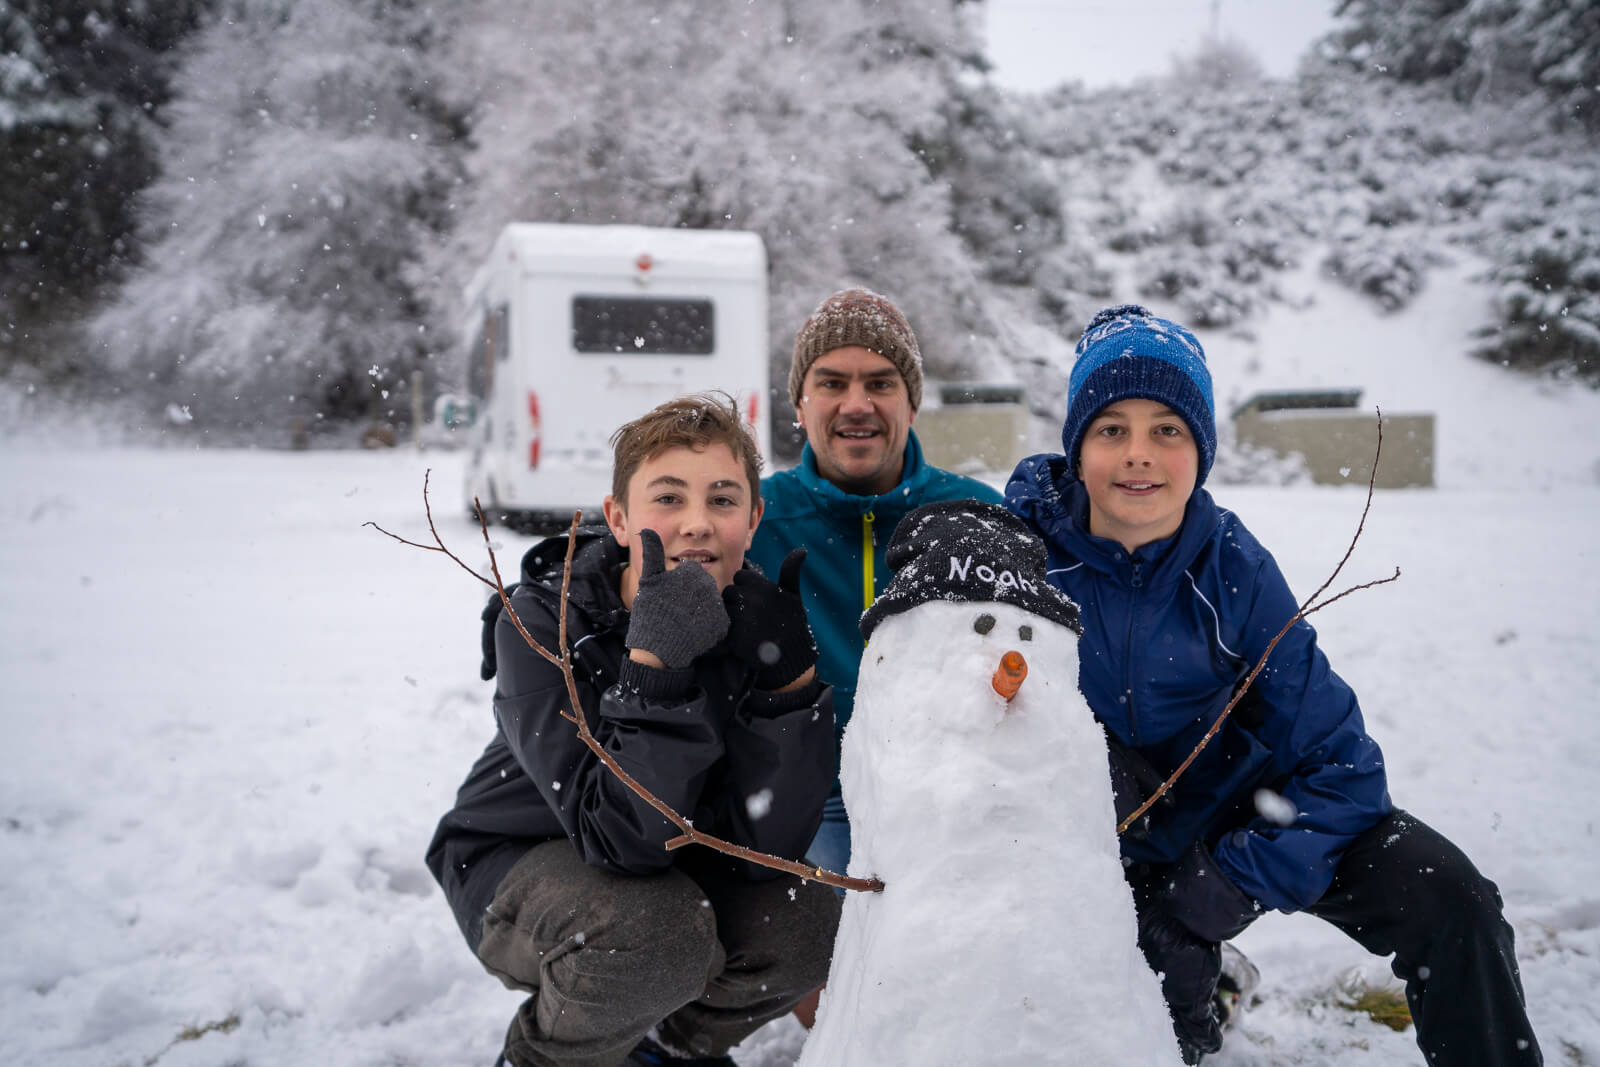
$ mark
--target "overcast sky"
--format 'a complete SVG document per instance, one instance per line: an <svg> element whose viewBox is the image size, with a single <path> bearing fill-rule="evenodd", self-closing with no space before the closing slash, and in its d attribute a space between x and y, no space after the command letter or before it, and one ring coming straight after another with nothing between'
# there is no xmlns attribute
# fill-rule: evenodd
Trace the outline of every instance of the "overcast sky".
<svg viewBox="0 0 1600 1067"><path fill-rule="evenodd" d="M1288 76L1311 41L1331 27L1333 0L987 0L989 54L996 67L994 78L1002 86L1024 90L1045 89L1072 79L1096 88L1169 72L1171 55L1192 50L1210 31L1214 17L1223 36L1240 39L1252 50L1271 76Z"/></svg>

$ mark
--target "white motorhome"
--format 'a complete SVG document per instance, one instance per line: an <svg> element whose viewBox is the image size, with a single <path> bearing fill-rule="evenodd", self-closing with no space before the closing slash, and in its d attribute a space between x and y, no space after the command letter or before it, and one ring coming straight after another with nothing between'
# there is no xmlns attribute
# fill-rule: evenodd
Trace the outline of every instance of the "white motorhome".
<svg viewBox="0 0 1600 1067"><path fill-rule="evenodd" d="M492 520L536 530L565 525L580 508L586 521L599 521L601 501L610 490L611 435L619 426L678 394L719 390L730 394L753 429L764 457L770 458L767 263L764 245L756 233L611 226L518 223L505 227L467 290L467 388L475 412L464 493L469 511L476 495Z"/></svg>

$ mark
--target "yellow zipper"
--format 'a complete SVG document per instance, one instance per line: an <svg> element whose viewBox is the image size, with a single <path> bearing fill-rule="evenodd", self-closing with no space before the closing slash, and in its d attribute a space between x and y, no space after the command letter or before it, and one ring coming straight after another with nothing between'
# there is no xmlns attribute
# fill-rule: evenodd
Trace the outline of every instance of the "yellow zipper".
<svg viewBox="0 0 1600 1067"><path fill-rule="evenodd" d="M871 510L862 515L863 557L863 582L864 610L870 607L875 599L874 554L875 540L873 526L875 515Z"/></svg>

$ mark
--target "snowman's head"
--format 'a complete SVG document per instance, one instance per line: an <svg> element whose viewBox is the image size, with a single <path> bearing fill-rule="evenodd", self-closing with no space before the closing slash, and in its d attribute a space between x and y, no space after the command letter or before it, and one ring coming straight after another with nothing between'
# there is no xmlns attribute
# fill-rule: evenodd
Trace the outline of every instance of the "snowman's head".
<svg viewBox="0 0 1600 1067"><path fill-rule="evenodd" d="M976 680L976 688L993 694L999 702L1011 702L1022 692L1039 688L1059 667L1070 667L1063 680L1075 688L1078 632L1057 622L1014 605L990 602L930 601L888 618L875 630L863 659L863 670L884 660L921 661L947 682L959 677Z"/></svg>
<svg viewBox="0 0 1600 1067"><path fill-rule="evenodd" d="M913 510L898 524L885 559L895 573L892 582L860 618L861 633L870 641L874 629L888 617L928 602L941 601L975 605L989 604L1014 606L1081 634L1077 606L1045 579L1046 552L1041 541L1021 520L1003 507L975 500L940 501Z"/></svg>

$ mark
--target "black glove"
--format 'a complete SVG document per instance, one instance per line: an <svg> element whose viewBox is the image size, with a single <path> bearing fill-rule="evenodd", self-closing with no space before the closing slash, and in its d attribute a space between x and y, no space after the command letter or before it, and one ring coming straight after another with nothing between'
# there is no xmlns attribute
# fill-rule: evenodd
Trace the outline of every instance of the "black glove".
<svg viewBox="0 0 1600 1067"><path fill-rule="evenodd" d="M1118 826L1161 787L1166 777L1133 748L1120 742L1110 730L1105 730L1115 811ZM1175 806L1174 794L1169 791L1128 828L1126 837L1137 840L1148 837L1156 818L1170 812Z"/></svg>
<svg viewBox="0 0 1600 1067"><path fill-rule="evenodd" d="M736 572L733 582L722 594L730 624L728 646L733 655L756 668L754 684L760 690L778 690L797 679L817 662L818 655L799 590L799 573L808 549L798 546L783 559L777 584L750 567Z"/></svg>
<svg viewBox="0 0 1600 1067"><path fill-rule="evenodd" d="M1136 877L1134 889L1140 946L1153 970L1162 976L1162 991L1172 1013L1175 1031L1186 1064L1198 1064L1202 1055L1219 1050L1223 1033L1215 999L1220 971L1220 942L1236 937L1261 911L1222 871L1204 845L1198 841L1175 862Z"/></svg>
<svg viewBox="0 0 1600 1067"><path fill-rule="evenodd" d="M1151 902L1138 913L1138 944L1151 968L1160 976L1162 992L1172 1016L1175 1035L1185 1064L1199 1064L1203 1055L1219 1051L1222 1044L1222 1029L1216 1002L1217 985L1221 970L1220 944L1199 939L1158 902Z"/></svg>
<svg viewBox="0 0 1600 1067"><path fill-rule="evenodd" d="M1218 942L1233 939L1261 914L1260 908L1239 889L1216 864L1208 849L1198 841L1174 863L1164 869L1151 883L1156 902L1201 940Z"/></svg>
<svg viewBox="0 0 1600 1067"><path fill-rule="evenodd" d="M718 643L728 631L729 623L714 577L699 564L685 563L669 571L665 569L664 549L656 532L645 528L639 535L640 552L638 585L632 607L626 647L652 653L670 669L684 668Z"/></svg>
<svg viewBox="0 0 1600 1067"><path fill-rule="evenodd" d="M482 661L480 665L480 678L485 681L492 679L497 672L497 660L495 642L495 629L503 608L502 600L498 592L491 596L480 617L482 622L481 639ZM509 598L518 587L518 582L505 587L506 597Z"/></svg>

